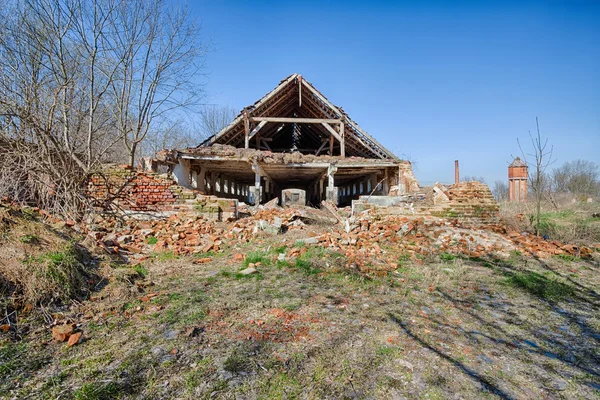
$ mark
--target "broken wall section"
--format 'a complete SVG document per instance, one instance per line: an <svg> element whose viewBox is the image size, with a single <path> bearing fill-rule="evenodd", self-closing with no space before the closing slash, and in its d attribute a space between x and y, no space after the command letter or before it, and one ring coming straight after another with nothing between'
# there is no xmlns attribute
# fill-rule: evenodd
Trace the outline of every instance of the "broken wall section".
<svg viewBox="0 0 600 400"><path fill-rule="evenodd" d="M432 187L425 188L420 192L396 196L363 196L352 203L353 215L357 215L368 209L374 209L376 213L383 215L399 215L432 216L460 221L462 224L475 226L499 223L499 206L487 185L479 182L461 182L447 187L438 183Z"/></svg>
<svg viewBox="0 0 600 400"><path fill-rule="evenodd" d="M137 213L150 216L165 216L182 212L199 215L212 220L221 220L238 217L238 201L234 199L224 199L213 196L207 196L198 191L182 187L166 176L151 172L135 170L128 166L116 165L105 165L101 172L91 175L88 180L86 195L92 202L93 206L100 211L116 211L128 214Z"/></svg>

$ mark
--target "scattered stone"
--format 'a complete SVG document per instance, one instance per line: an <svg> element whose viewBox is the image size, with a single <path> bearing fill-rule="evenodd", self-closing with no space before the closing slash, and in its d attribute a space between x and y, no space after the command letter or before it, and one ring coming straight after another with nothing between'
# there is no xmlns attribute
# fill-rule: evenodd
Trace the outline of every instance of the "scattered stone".
<svg viewBox="0 0 600 400"><path fill-rule="evenodd" d="M244 275L248 275L253 274L258 272L255 268L251 267L249 267L241 271L239 271L239 274Z"/></svg>
<svg viewBox="0 0 600 400"><path fill-rule="evenodd" d="M52 331L52 338L57 342L63 342L67 341L72 334L73 334L75 326L74 324L65 324L61 325L53 326Z"/></svg>
<svg viewBox="0 0 600 400"><path fill-rule="evenodd" d="M567 383L564 379L558 378L556 378L551 382L550 387L554 390L558 391L562 391L566 390L568 386L568 381Z"/></svg>
<svg viewBox="0 0 600 400"><path fill-rule="evenodd" d="M68 346L71 347L76 345L82 342L82 332L75 332L69 337L68 342Z"/></svg>
<svg viewBox="0 0 600 400"><path fill-rule="evenodd" d="M167 339L171 340L174 339L179 335L180 331L178 330L167 330L169 331L165 332L163 336Z"/></svg>

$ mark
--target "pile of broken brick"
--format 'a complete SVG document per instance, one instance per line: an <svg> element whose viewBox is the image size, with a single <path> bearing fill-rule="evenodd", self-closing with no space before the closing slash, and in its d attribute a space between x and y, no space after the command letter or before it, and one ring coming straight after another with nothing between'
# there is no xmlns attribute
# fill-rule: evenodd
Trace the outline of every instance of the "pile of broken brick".
<svg viewBox="0 0 600 400"><path fill-rule="evenodd" d="M292 257L299 254L298 248L314 245L322 246L343 254L349 264L368 272L390 271L397 268L399 258L409 258L420 264L424 256L447 253L469 257L485 257L508 258L514 251L540 258L563 255L585 258L600 250L600 243L590 247L586 247L546 240L532 234L512 231L502 224L487 225L476 227L465 226L457 220L427 216L381 215L373 210L366 210L352 217L349 209L338 210L332 204L323 204L322 210L301 206L284 208L271 204L248 210L248 216L231 222L219 222L191 213L174 214L169 217L146 220L137 219L132 216L97 215L86 224L77 224L73 221L63 221L36 207L27 209L57 228L68 227L85 233L107 252L129 262L138 262L148 258L152 253L171 252L177 255L200 255L199 262L211 261L211 253L221 252L227 246L250 242L262 236L284 235L295 230L295 248L289 249L287 256ZM1 199L2 206L12 208L21 207L7 199Z"/></svg>
<svg viewBox="0 0 600 400"><path fill-rule="evenodd" d="M165 219L139 220L128 217L98 217L88 226L89 234L105 250L132 262L146 259L149 254L168 251L178 255L200 255L200 263L211 261L211 253L223 251L224 247L252 241L261 236L284 235L291 231L296 231L296 247L318 245L343 254L353 266L364 272L390 271L397 268L399 257L410 258L421 264L423 256L447 253L469 257L483 257L508 258L512 252L519 252L541 258L557 255L588 257L595 251L591 248L572 245L565 245L555 241L548 241L534 235L510 231L501 224L473 227L464 226L457 220L426 216L380 215L369 209L351 217L349 209L338 210L331 205L325 205L321 210L308 207L281 208L275 205L268 205L248 210L248 216L231 222L216 222L197 215L177 214Z"/></svg>

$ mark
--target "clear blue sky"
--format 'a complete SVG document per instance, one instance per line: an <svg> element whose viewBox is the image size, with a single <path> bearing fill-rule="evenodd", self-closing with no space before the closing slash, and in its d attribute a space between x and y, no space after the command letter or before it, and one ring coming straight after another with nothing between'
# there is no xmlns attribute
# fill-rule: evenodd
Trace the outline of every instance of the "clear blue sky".
<svg viewBox="0 0 600 400"><path fill-rule="evenodd" d="M294 72L300 73L335 104L344 108L357 123L389 149L416 162L415 173L422 184L453 181L454 159L460 160L461 175L483 176L489 184L506 177L506 169L512 155L519 155L517 137L529 145L528 131L535 131L535 116L539 117L542 134L555 146L556 167L566 161L581 158L600 164L600 1L482 2L450 1L446 2L260 1L227 1L212 0L195 2L190 7L202 24L204 37L213 43L207 58L207 89L210 103L229 105L238 110L254 102L278 84L280 80Z"/></svg>

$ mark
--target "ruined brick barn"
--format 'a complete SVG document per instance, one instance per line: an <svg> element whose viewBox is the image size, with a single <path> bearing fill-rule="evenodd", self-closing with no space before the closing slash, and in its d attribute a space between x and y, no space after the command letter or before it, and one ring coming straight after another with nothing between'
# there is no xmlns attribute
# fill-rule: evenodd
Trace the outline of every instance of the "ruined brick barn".
<svg viewBox="0 0 600 400"><path fill-rule="evenodd" d="M150 165L155 168L159 164L168 165L172 176L180 185L223 198L233 198L252 204L264 203L281 195L282 190L289 189L305 190L307 203L316 205L327 199L339 205L346 205L363 194L395 195L418 190L418 183L413 174L410 162L401 160L360 127L341 108L334 105L319 91L299 74L294 74L281 81L278 86L252 105L247 107L226 127L195 148L162 152Z"/></svg>

